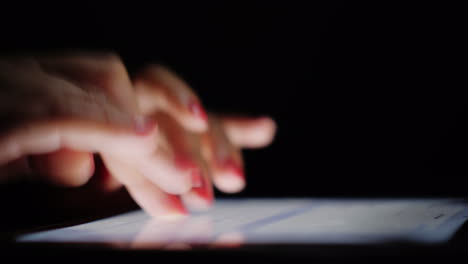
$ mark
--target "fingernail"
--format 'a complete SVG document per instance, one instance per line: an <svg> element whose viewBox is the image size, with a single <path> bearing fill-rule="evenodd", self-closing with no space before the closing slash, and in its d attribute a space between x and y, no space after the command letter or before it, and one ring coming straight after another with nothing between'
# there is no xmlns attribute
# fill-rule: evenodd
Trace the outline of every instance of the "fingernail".
<svg viewBox="0 0 468 264"><path fill-rule="evenodd" d="M183 204L181 200L178 196L170 196L168 203L169 204L170 204L172 210L171 211L170 215L174 217L183 216L189 215L187 210Z"/></svg>
<svg viewBox="0 0 468 264"><path fill-rule="evenodd" d="M191 159L186 157L182 155L179 155L174 158L174 162L177 167L181 169L189 169L196 168L196 164Z"/></svg>
<svg viewBox="0 0 468 264"><path fill-rule="evenodd" d="M232 159L229 159L222 161L221 164L220 164L222 168L231 170L233 172L237 175L241 177L245 176L244 175L244 172L241 166L238 164Z"/></svg>
<svg viewBox="0 0 468 264"><path fill-rule="evenodd" d="M143 116L137 116L134 120L134 124L135 132L138 134L142 135L146 135L154 129L157 125L156 121L154 119L145 117Z"/></svg>
<svg viewBox="0 0 468 264"><path fill-rule="evenodd" d="M207 201L211 202L214 200L213 197L213 193L209 185L207 183L206 185L206 180L202 179L202 181L199 187L193 189L197 195L198 196L204 200Z"/></svg>
<svg viewBox="0 0 468 264"><path fill-rule="evenodd" d="M195 116L201 119L205 120L209 119L208 118L206 111L203 108L199 102L195 101L191 101L188 106L190 112Z"/></svg>
<svg viewBox="0 0 468 264"><path fill-rule="evenodd" d="M196 169L192 171L191 175L192 187L201 187L203 184L202 174L200 170L198 169Z"/></svg>

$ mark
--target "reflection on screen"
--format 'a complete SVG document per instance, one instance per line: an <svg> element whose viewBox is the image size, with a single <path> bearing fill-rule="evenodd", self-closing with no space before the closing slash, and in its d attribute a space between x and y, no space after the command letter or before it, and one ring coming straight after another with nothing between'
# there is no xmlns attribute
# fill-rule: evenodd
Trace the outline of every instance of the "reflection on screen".
<svg viewBox="0 0 468 264"><path fill-rule="evenodd" d="M127 247L157 247L167 245L207 244L232 245L264 243L302 243L325 244L357 244L399 242L434 243L443 243L450 239L468 217L468 204L456 199L399 199L395 200L387 199L254 199L238 199L234 200L218 200L213 209L205 213L195 213L190 217L171 221L153 220L142 211L136 211L80 225L23 235L17 238L18 242L49 242L102 243Z"/></svg>

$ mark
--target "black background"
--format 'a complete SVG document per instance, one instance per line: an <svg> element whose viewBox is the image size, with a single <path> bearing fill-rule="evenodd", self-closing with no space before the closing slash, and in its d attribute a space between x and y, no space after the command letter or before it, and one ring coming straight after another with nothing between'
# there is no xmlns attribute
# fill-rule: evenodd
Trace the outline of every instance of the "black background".
<svg viewBox="0 0 468 264"><path fill-rule="evenodd" d="M466 196L467 158L466 98L461 91L467 87L464 81L466 75L465 42L466 28L461 6L423 3L387 3L327 1L231 1L202 2L198 1L149 1L145 3L134 1L99 3L81 1L63 3L59 6L39 4L13 4L0 9L1 44L4 54L71 49L90 50L111 50L120 54L132 74L148 63L163 63L171 67L190 83L210 110L226 113L242 113L252 115L270 115L278 122L278 133L274 144L266 149L245 151L248 186L239 196Z"/></svg>

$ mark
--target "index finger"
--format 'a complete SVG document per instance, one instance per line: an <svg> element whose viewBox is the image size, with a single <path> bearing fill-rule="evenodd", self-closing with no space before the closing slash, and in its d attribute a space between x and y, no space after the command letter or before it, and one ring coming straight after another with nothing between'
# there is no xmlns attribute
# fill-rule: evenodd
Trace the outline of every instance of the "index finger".
<svg viewBox="0 0 468 264"><path fill-rule="evenodd" d="M148 152L153 151L156 144L156 124L148 121L143 128L133 129L94 121L84 120L62 119L39 121L31 121L18 126L0 136L0 165L27 155L50 153L65 148L72 149L76 151L110 153L126 157L134 154L132 150L142 152Z"/></svg>
<svg viewBox="0 0 468 264"><path fill-rule="evenodd" d="M152 115L159 111L165 112L173 117L181 125L188 130L194 132L204 132L208 127L208 117L202 105L201 101L188 84L167 68L160 66L150 66L135 79L134 83L136 91L138 103L142 112L148 115Z"/></svg>
<svg viewBox="0 0 468 264"><path fill-rule="evenodd" d="M269 117L252 118L235 116L237 117L222 117L219 119L230 142L235 145L242 148L260 148L269 145L273 141L277 128L275 121Z"/></svg>

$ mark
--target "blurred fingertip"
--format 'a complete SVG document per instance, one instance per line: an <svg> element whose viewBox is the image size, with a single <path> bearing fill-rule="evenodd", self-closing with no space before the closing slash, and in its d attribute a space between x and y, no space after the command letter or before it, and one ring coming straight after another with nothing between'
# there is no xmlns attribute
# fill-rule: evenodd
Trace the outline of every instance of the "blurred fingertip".
<svg viewBox="0 0 468 264"><path fill-rule="evenodd" d="M263 122L265 126L267 126L274 131L275 129L276 131L277 125L274 119L268 116L263 116L259 118L259 121Z"/></svg>
<svg viewBox="0 0 468 264"><path fill-rule="evenodd" d="M207 123L208 119L208 116L206 112L202 106L201 103L196 100L193 100L188 103L188 109L191 114L196 118L201 120L205 123Z"/></svg>
<svg viewBox="0 0 468 264"><path fill-rule="evenodd" d="M176 197L179 201L175 202L173 198L172 201L166 201L164 205L161 207L150 209L149 208L146 210L149 215L154 218L160 220L172 221L186 217L190 214L189 213L185 206L181 202L180 198Z"/></svg>
<svg viewBox="0 0 468 264"><path fill-rule="evenodd" d="M188 130L195 133L202 133L208 130L208 121L190 114L187 115L186 113L184 114L180 114L178 120L181 125Z"/></svg>
<svg viewBox="0 0 468 264"><path fill-rule="evenodd" d="M277 124L271 117L265 116L257 119L255 121L256 124L254 130L251 131L250 137L251 141L249 145L246 141L246 146L257 148L260 147L265 147L271 144L275 137L277 130Z"/></svg>
<svg viewBox="0 0 468 264"><path fill-rule="evenodd" d="M214 182L217 188L221 191L227 193L237 193L241 191L245 188L246 183L243 177L241 177L238 175L234 173L222 173L222 175L218 175L220 176L214 178Z"/></svg>
<svg viewBox="0 0 468 264"><path fill-rule="evenodd" d="M268 116L264 116L262 117L261 117L257 120L260 122L264 129L267 133L270 139L271 141L276 133L278 127L276 121L272 118Z"/></svg>
<svg viewBox="0 0 468 264"><path fill-rule="evenodd" d="M184 203L192 210L197 211L205 211L209 209L213 206L214 202L213 195L210 195L210 197L208 197L202 194L197 193L196 189L191 191L183 196Z"/></svg>
<svg viewBox="0 0 468 264"><path fill-rule="evenodd" d="M91 154L90 153L89 158L84 158L81 162L77 162L70 171L70 175L64 179L63 184L69 187L78 187L86 184L90 179L93 175L95 171L95 164ZM65 176L66 172L64 172Z"/></svg>
<svg viewBox="0 0 468 264"><path fill-rule="evenodd" d="M32 156L29 159L29 166L33 172L44 177L48 181L59 186L72 187L78 187L87 183L94 173L95 169L95 164L91 153L79 152L63 149L52 153Z"/></svg>

